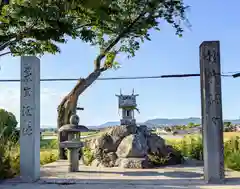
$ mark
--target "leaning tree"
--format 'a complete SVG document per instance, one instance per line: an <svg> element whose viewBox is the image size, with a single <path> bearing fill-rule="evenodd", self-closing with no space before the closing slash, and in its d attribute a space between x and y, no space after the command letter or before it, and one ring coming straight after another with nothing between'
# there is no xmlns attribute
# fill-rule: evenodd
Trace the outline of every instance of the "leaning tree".
<svg viewBox="0 0 240 189"><path fill-rule="evenodd" d="M164 20L175 28L178 36L182 36L183 29L182 24L187 21L186 14L185 16L187 6L183 4L182 0L114 0L109 5L109 17L105 20L101 20L96 15L96 19L88 29L93 32L95 37L91 44L99 47L100 52L93 63L94 65L94 70L85 78L80 78L79 80L72 90L63 99L58 107L58 128L65 124L68 124L70 116L76 113L77 102L79 97L103 72L112 68L116 68L120 65L115 60L116 56L121 53L127 53L128 57L133 57L135 53L140 47L140 43L150 39L149 31L152 29L159 30L159 24ZM66 157L64 149L59 149L59 159L66 159ZM66 140L66 135L63 133L59 133L59 142Z"/></svg>
<svg viewBox="0 0 240 189"><path fill-rule="evenodd" d="M0 56L10 54L19 56L24 55L42 55L45 53L50 53L54 54L60 51L58 44L67 42L67 38L80 39L83 41L99 47L100 51L94 62L94 70L85 78L80 78L74 88L63 99L58 107L58 121L57 119L58 128L65 124L69 123L69 119L71 115L76 113L76 107L79 96L101 75L101 73L112 68L118 68L119 64L115 61L115 57L121 53L125 53L130 57L134 56L136 51L140 48L140 43L150 39L149 31L152 29L159 30L159 23L165 21L174 27L178 36L182 35L183 29L182 24L187 20L185 14L188 7L184 5L183 0L104 0L100 1L92 0L85 1L79 0L72 0L68 1L58 0L32 0L26 1L20 0L13 0L9 1L5 0L0 5ZM62 148L59 155L61 159L66 158ZM63 141L65 136L61 134L58 140Z"/></svg>

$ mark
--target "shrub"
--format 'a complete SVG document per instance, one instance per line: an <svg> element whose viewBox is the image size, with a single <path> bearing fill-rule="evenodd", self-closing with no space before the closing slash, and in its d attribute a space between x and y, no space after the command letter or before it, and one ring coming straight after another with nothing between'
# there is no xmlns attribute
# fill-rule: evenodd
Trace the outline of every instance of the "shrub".
<svg viewBox="0 0 240 189"><path fill-rule="evenodd" d="M240 151L236 151L238 152L234 152L229 155L230 156L225 157L225 166L231 169L238 171L240 171Z"/></svg>
<svg viewBox="0 0 240 189"><path fill-rule="evenodd" d="M42 165L54 162L58 159L58 155L57 150L43 150L45 151L41 151L40 154L40 164Z"/></svg>
<svg viewBox="0 0 240 189"><path fill-rule="evenodd" d="M18 144L14 143L6 138L0 136L0 179L9 178L13 177L19 173L20 169L20 151Z"/></svg>
<svg viewBox="0 0 240 189"><path fill-rule="evenodd" d="M160 166L167 165L169 160L170 160L170 157L166 156L168 157L161 157L157 155L153 154L148 154L148 158L152 165L155 166Z"/></svg>
<svg viewBox="0 0 240 189"><path fill-rule="evenodd" d="M183 140L179 141L168 141L173 147L181 152L183 156L195 159L200 160L203 158L203 149L202 138L200 137L184 137ZM235 170L240 171L240 138L238 137L234 137L224 142L224 156L225 166L228 168Z"/></svg>
<svg viewBox="0 0 240 189"><path fill-rule="evenodd" d="M229 140L225 142L224 147L224 152L225 166L231 169L235 170L240 171L240 139L237 135L237 137L234 137Z"/></svg>
<svg viewBox="0 0 240 189"><path fill-rule="evenodd" d="M187 156L194 159L198 160L202 160L203 158L203 149L202 138L200 137L191 137L188 139L189 141L187 145L188 149L187 147L187 152L186 156Z"/></svg>
<svg viewBox="0 0 240 189"><path fill-rule="evenodd" d="M19 144L13 141L12 141L11 137L6 137L0 136L0 179L12 178L20 173L20 148ZM45 149L40 151L40 164L42 165L56 161L58 159L58 155L57 150L51 149ZM51 147L55 146L55 140L53 140L48 144L49 146L47 147Z"/></svg>
<svg viewBox="0 0 240 189"><path fill-rule="evenodd" d="M7 111L3 109L0 109L0 129L1 137L8 137L12 136L13 132L17 131L16 130L16 127L18 123L15 116L10 112Z"/></svg>
<svg viewBox="0 0 240 189"><path fill-rule="evenodd" d="M184 137L183 140L182 140L178 142L174 142L170 145L173 145L174 148L182 153L183 156L198 160L201 160L203 157L203 151L202 138L200 137L195 137L189 136L191 137Z"/></svg>
<svg viewBox="0 0 240 189"><path fill-rule="evenodd" d="M86 165L91 165L91 164L94 159L94 155L90 148L84 147L83 146L82 153L83 157L82 160L83 158L83 163Z"/></svg>

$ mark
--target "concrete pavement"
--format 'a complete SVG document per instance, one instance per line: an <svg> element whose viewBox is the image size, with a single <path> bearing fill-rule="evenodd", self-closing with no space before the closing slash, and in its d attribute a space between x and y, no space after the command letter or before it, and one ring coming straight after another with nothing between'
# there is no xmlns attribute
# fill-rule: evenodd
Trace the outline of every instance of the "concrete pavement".
<svg viewBox="0 0 240 189"><path fill-rule="evenodd" d="M131 169L109 168L97 168L80 165L80 171L76 173L67 173L68 163L65 161L58 161L44 166L41 171L41 179L35 183L24 183L18 178L9 180L0 184L0 189L63 189L61 188L76 189L125 189L135 188L142 189L171 189L169 188L178 189L186 189L184 188L201 189L213 188L219 189L223 188L230 189L240 188L240 173L233 171L226 171L226 184L222 185L206 185L203 180L203 169L201 166L193 165L189 165L171 166L162 168L150 169Z"/></svg>

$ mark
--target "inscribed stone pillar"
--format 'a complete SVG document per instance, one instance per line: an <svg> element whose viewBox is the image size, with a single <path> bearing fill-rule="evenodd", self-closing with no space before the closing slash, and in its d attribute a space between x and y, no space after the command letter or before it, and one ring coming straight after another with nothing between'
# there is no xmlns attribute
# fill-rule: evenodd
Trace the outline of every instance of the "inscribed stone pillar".
<svg viewBox="0 0 240 189"><path fill-rule="evenodd" d="M222 183L224 180L224 169L223 136L223 130L222 107L221 82L220 53L220 41L204 41L200 46L200 68L201 90L202 119L203 141L204 149L203 153L204 157L204 178L207 183Z"/></svg>
<svg viewBox="0 0 240 189"><path fill-rule="evenodd" d="M31 182L38 180L40 177L40 61L37 57L33 56L22 56L21 59L21 91L20 98L21 102L20 103L20 136L20 174L22 179Z"/></svg>

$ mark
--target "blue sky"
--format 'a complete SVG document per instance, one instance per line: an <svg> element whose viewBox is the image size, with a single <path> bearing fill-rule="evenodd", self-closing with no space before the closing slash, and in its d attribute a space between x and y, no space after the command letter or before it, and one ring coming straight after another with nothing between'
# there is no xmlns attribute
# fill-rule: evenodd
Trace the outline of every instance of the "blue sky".
<svg viewBox="0 0 240 189"><path fill-rule="evenodd" d="M136 76L190 73L199 73L199 46L203 40L220 40L221 46L221 56L222 72L240 71L239 48L240 40L239 35L240 31L239 18L239 12L240 1L232 1L226 5L225 1L214 0L210 1L205 0L197 1L191 1L189 0L185 2L191 6L188 16L192 26L191 30L186 29L183 38L179 38L174 35L174 30L169 26L165 24L160 25L161 32L152 32L152 41L144 43L134 58L128 59L124 56L118 57L119 62L122 64L122 68L116 71L112 70L105 72L101 77ZM200 83L199 78L187 78L183 79L165 79L143 80L98 81L97 81L80 97L79 102L85 109L80 115L81 123L88 125L98 125L108 121L118 121L120 118L118 113L117 100L115 96L121 88L123 93L128 94L134 88L136 93L140 95L137 99L140 111L136 116L138 121L143 121L153 118L175 118L200 117ZM68 44L61 46L62 53L57 55L44 55L41 59L41 78L73 78L84 77L93 70L93 61L99 50L79 41L69 41ZM69 92L76 82L41 82L41 125L50 126L56 126L56 108L63 96ZM223 116L230 119L239 118L240 114L240 79L224 78L222 80L223 106ZM19 120L19 83L0 83L0 106L15 113ZM9 56L1 57L0 64L1 68L0 75L0 79L10 79L19 78L20 74L20 59Z"/></svg>

